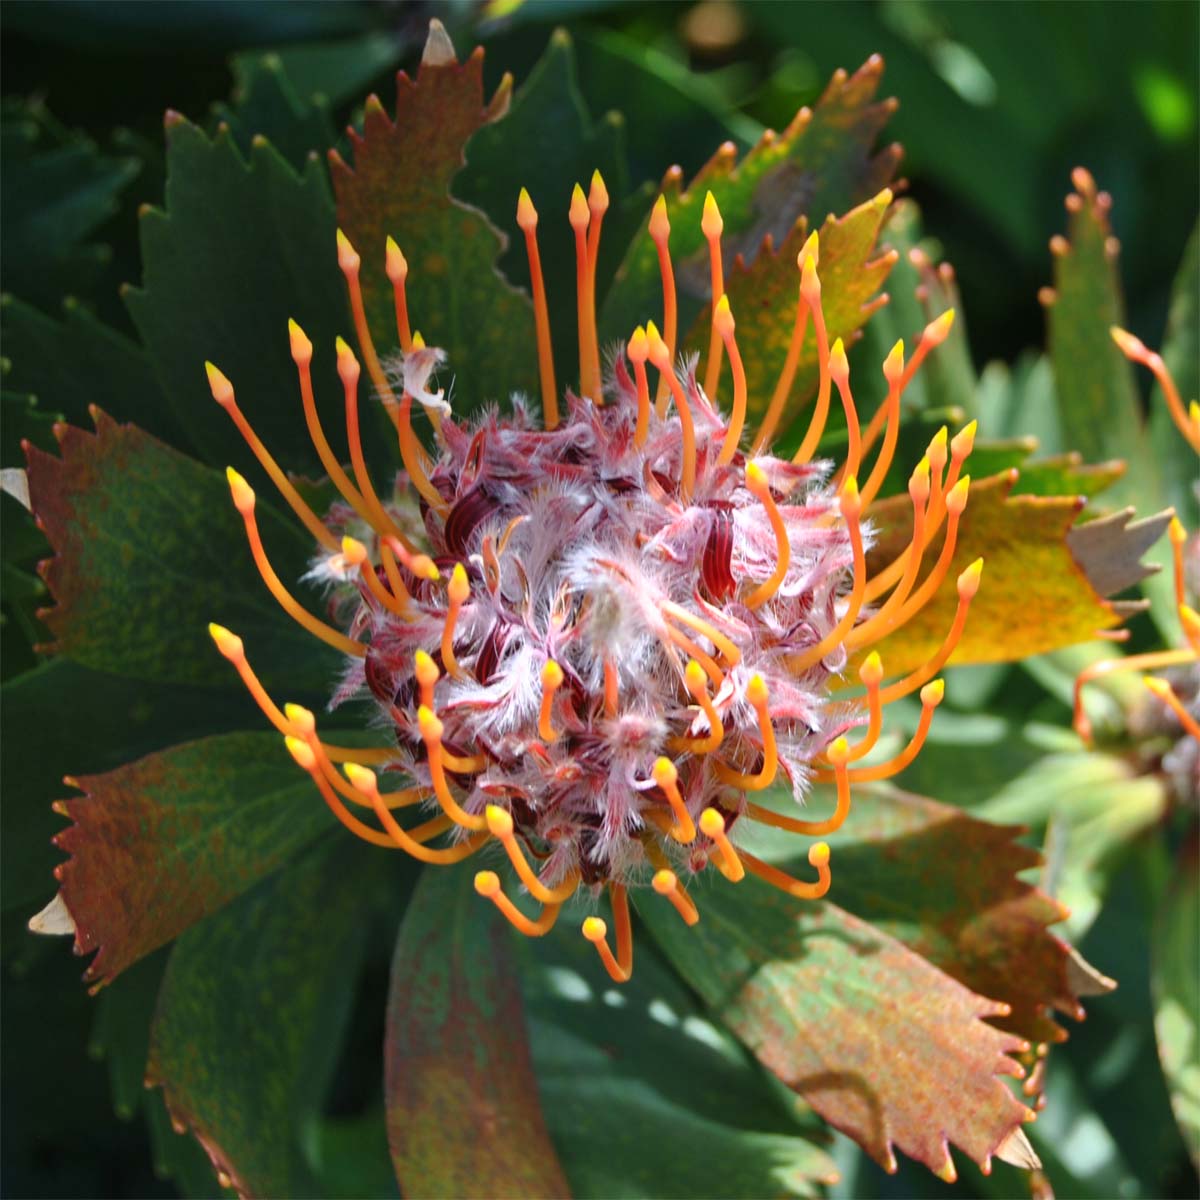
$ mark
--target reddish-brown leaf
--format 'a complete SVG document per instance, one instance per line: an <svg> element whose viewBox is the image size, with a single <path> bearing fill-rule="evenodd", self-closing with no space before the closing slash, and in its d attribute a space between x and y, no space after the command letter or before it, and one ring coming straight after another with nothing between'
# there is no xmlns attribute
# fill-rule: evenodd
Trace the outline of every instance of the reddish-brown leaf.
<svg viewBox="0 0 1200 1200"><path fill-rule="evenodd" d="M491 905L480 905L463 870L425 869L406 914L393 961L387 1020L385 1079L389 1144L401 1189L411 1196L558 1197L570 1192L545 1128L530 1055L522 999L511 951L511 929Z"/></svg>

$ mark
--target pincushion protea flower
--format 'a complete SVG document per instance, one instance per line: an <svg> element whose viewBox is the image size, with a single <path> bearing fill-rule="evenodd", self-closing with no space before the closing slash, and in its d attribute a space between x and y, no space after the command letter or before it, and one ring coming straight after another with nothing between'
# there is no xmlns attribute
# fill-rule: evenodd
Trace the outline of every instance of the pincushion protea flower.
<svg viewBox="0 0 1200 1200"><path fill-rule="evenodd" d="M316 416L310 372L313 346L293 321L290 338L308 429L341 499L322 520L298 494L239 411L231 381L209 363L210 387L320 549L311 573L330 585L329 622L303 610L271 567L256 525L254 491L231 467L229 485L264 582L291 617L348 657L336 702L366 687L395 738L395 747L364 752L325 744L312 712L268 697L238 636L214 625L212 635L341 823L362 839L437 864L455 863L498 841L539 914L525 914L490 867L475 874L475 886L525 935L544 935L577 890L608 891L615 928L615 952L604 919L589 915L581 926L614 981L629 979L633 957L627 890L649 884L691 925L700 919L686 883L711 865L735 884L749 871L796 898L820 898L831 888L830 846L817 840L808 849L815 880L798 880L734 844L739 822L763 822L810 838L836 831L850 814L852 784L892 777L917 756L945 686L935 677L955 649L981 578L982 559L957 576L958 611L941 647L927 662L884 687L885 664L871 652L859 668L866 695L847 702L831 692L853 657L911 619L937 591L948 573L970 482L961 471L973 443L973 423L950 441L943 427L909 478L914 533L902 556L868 578L869 511L895 455L902 393L923 359L949 332L953 309L928 325L907 365L899 342L883 364L889 397L868 429L860 430L842 339L829 346L822 306L817 233L799 253L797 312L789 360L757 438L746 428L747 386L729 299L722 291L721 214L710 191L703 212L715 303L703 386L695 357L676 361L675 287L666 201L660 197L649 223L662 275L662 330L649 318L601 362L593 281L608 193L597 171L587 196L577 184L568 210L576 247L579 386L558 400L532 198L523 190L517 208L531 269L542 407L540 424L519 396L510 411L460 423L430 379L445 357L409 328L406 261L394 240L386 245L401 354L392 368L380 363L365 320L357 251L339 231L338 256L369 381L395 427L404 473L379 492L366 467L359 427L360 360L343 340L337 343L353 478L336 462ZM772 456L767 444L810 322L819 355L820 385L808 432L791 458ZM884 705L919 690L923 712L916 734L894 759L855 767L879 739ZM778 813L748 796L785 783L799 808L813 778L836 783L837 810L812 820ZM836 387L849 431L849 451L839 470L816 455ZM414 405L431 419L434 449L426 451L414 429ZM945 524L943 547L919 584L927 545ZM404 827L397 810L425 806L430 818ZM723 357L731 374L731 401L718 402Z"/></svg>

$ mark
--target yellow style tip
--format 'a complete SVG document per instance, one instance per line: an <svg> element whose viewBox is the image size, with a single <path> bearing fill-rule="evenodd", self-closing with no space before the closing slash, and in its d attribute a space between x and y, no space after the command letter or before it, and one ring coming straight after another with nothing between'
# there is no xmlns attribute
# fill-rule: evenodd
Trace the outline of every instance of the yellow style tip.
<svg viewBox="0 0 1200 1200"><path fill-rule="evenodd" d="M505 810L497 805L490 804L485 807L485 818L488 829L492 836L503 839L513 834L513 823L511 815Z"/></svg>
<svg viewBox="0 0 1200 1200"><path fill-rule="evenodd" d="M394 284L402 283L406 278L408 273L408 263L398 244L393 237L389 235L386 240L385 259L385 271L390 281Z"/></svg>
<svg viewBox="0 0 1200 1200"><path fill-rule="evenodd" d="M564 674L559 664L553 660L548 660L544 665L541 672L541 681L544 688L556 690L564 683Z"/></svg>
<svg viewBox="0 0 1200 1200"><path fill-rule="evenodd" d="M1190 606L1182 603L1178 608L1178 615L1189 641L1200 638L1200 615Z"/></svg>
<svg viewBox="0 0 1200 1200"><path fill-rule="evenodd" d="M577 232L586 229L590 216L590 212L585 194L581 186L577 182L573 190L569 213L569 223Z"/></svg>
<svg viewBox="0 0 1200 1200"><path fill-rule="evenodd" d="M864 685L869 687L877 685L883 680L884 670L881 657L878 651L872 651L867 657L860 668L859 676Z"/></svg>
<svg viewBox="0 0 1200 1200"><path fill-rule="evenodd" d="M713 316L713 324L719 334L723 337L731 336L735 327L735 321L731 309L728 294L722 294L714 309Z"/></svg>
<svg viewBox="0 0 1200 1200"><path fill-rule="evenodd" d="M958 595L963 599L968 599L974 596L980 585L984 561L982 557L977 559L972 563L958 576L957 585Z"/></svg>
<svg viewBox="0 0 1200 1200"><path fill-rule="evenodd" d="M228 378L210 361L205 361L205 367L209 385L214 399L221 405L227 405L234 400L234 390Z"/></svg>
<svg viewBox="0 0 1200 1200"><path fill-rule="evenodd" d="M753 461L746 464L745 471L745 481L748 490L757 497L761 498L763 492L767 490L769 485L767 475L759 463Z"/></svg>
<svg viewBox="0 0 1200 1200"><path fill-rule="evenodd" d="M1177 516L1172 516L1168 529L1169 539L1173 545L1177 545L1181 546L1187 541L1187 534L1186 529L1183 524Z"/></svg>
<svg viewBox="0 0 1200 1200"><path fill-rule="evenodd" d="M444 727L442 722L428 706L421 704L418 709L418 725L422 733L434 739L440 739Z"/></svg>
<svg viewBox="0 0 1200 1200"><path fill-rule="evenodd" d="M652 878L652 888L660 895L668 895L676 889L678 881L674 872L665 868L656 872Z"/></svg>
<svg viewBox="0 0 1200 1200"><path fill-rule="evenodd" d="M645 363L649 355L649 345L645 329L639 325L632 334L627 345L627 352L631 361L635 363Z"/></svg>
<svg viewBox="0 0 1200 1200"><path fill-rule="evenodd" d="M689 659L685 669L685 680L690 691L694 691L698 689L706 689L706 674L700 664L694 659Z"/></svg>
<svg viewBox="0 0 1200 1200"><path fill-rule="evenodd" d="M305 741L292 735L286 735L284 740L286 748L298 765L303 769L310 772L314 770L316 765L315 753Z"/></svg>
<svg viewBox="0 0 1200 1200"><path fill-rule="evenodd" d="M294 319L289 318L288 326L290 346L290 351L294 361L299 365L307 365L311 360L313 352L312 344L302 328Z"/></svg>
<svg viewBox="0 0 1200 1200"><path fill-rule="evenodd" d="M315 733L316 723L314 714L306 708L298 704L289 702L284 705L284 712L289 722L293 725L298 736L307 738Z"/></svg>
<svg viewBox="0 0 1200 1200"><path fill-rule="evenodd" d="M336 234L338 261L340 269L347 273L357 272L360 264L360 257L344 232L339 228Z"/></svg>
<svg viewBox="0 0 1200 1200"><path fill-rule="evenodd" d="M419 649L414 654L414 673L419 683L436 683L440 673L432 657L425 650Z"/></svg>
<svg viewBox="0 0 1200 1200"><path fill-rule="evenodd" d="M1109 331L1112 339L1124 355L1132 359L1146 354L1146 347L1139 338L1119 326L1113 325Z"/></svg>
<svg viewBox="0 0 1200 1200"><path fill-rule="evenodd" d="M606 922L597 917L588 917L582 922L581 930L583 935L589 942L596 943L601 942L606 938L607 932Z"/></svg>
<svg viewBox="0 0 1200 1200"><path fill-rule="evenodd" d="M820 298L820 281L818 276L816 258L811 255L803 259L802 266L800 287L803 298L811 304Z"/></svg>
<svg viewBox="0 0 1200 1200"><path fill-rule="evenodd" d="M808 260L812 260L814 270L819 264L819 232L815 229L805 241L797 257L797 266L802 270Z"/></svg>
<svg viewBox="0 0 1200 1200"><path fill-rule="evenodd" d="M707 837L714 839L725 831L725 821L721 814L714 808L709 807L702 811L699 822L700 830Z"/></svg>
<svg viewBox="0 0 1200 1200"><path fill-rule="evenodd" d="M857 517L861 511L861 499L856 477L848 476L843 483L839 496L839 506L844 518Z"/></svg>
<svg viewBox="0 0 1200 1200"><path fill-rule="evenodd" d="M364 544L350 536L344 536L341 543L343 556L347 564L356 567L365 562L368 556L368 551Z"/></svg>
<svg viewBox="0 0 1200 1200"><path fill-rule="evenodd" d="M829 844L825 842L818 842L809 847L808 854L808 862L815 867L819 867L827 864L830 860L831 852Z"/></svg>
<svg viewBox="0 0 1200 1200"><path fill-rule="evenodd" d="M499 877L495 872L486 870L477 872L474 878L474 886L477 893L486 898L490 898L498 894L500 887Z"/></svg>
<svg viewBox="0 0 1200 1200"><path fill-rule="evenodd" d="M465 568L462 563L455 563L447 588L449 599L454 603L461 604L466 600L469 594L469 579Z"/></svg>
<svg viewBox="0 0 1200 1200"><path fill-rule="evenodd" d="M1152 676L1144 676L1143 681L1144 685L1158 698L1165 701L1172 690L1169 684L1164 680L1160 678Z"/></svg>
<svg viewBox="0 0 1200 1200"><path fill-rule="evenodd" d="M923 338L932 348L941 344L949 334L955 320L955 309L950 308L929 324L924 331Z"/></svg>
<svg viewBox="0 0 1200 1200"><path fill-rule="evenodd" d="M607 210L610 201L608 193L600 171L595 169L591 178L588 199L588 207L592 214L601 215Z"/></svg>
<svg viewBox="0 0 1200 1200"><path fill-rule="evenodd" d="M755 673L748 682L746 690L746 698L753 706L758 707L766 703L768 698L768 691L766 683L761 674Z"/></svg>
<svg viewBox="0 0 1200 1200"><path fill-rule="evenodd" d="M669 235L670 227L666 200L665 196L660 194L653 207L649 222L649 231L652 238L657 241L665 241Z"/></svg>
<svg viewBox="0 0 1200 1200"><path fill-rule="evenodd" d="M426 348L426 343L420 331L417 330L412 333L411 346L412 350L419 350Z"/></svg>
<svg viewBox="0 0 1200 1200"><path fill-rule="evenodd" d="M652 769L652 779L661 787L671 786L676 783L678 776L677 770L673 762L665 757L659 757L655 762Z"/></svg>
<svg viewBox="0 0 1200 1200"><path fill-rule="evenodd" d="M255 493L247 482L232 466L226 468L226 475L235 507L242 513L246 514L254 510L255 502Z"/></svg>
<svg viewBox="0 0 1200 1200"><path fill-rule="evenodd" d="M707 239L711 240L720 236L723 230L723 220L715 197L710 189L707 193L704 203L701 224L702 231Z"/></svg>
<svg viewBox="0 0 1200 1200"><path fill-rule="evenodd" d="M961 462L971 453L978 428L978 420L971 420L951 441L951 448L952 456Z"/></svg>
<svg viewBox="0 0 1200 1200"><path fill-rule="evenodd" d="M964 511L967 505L971 479L970 475L964 475L955 485L946 496L945 504L949 513L960 515Z"/></svg>
<svg viewBox="0 0 1200 1200"><path fill-rule="evenodd" d="M834 380L845 382L849 373L849 367L843 340L840 336L830 349L828 365L830 373Z"/></svg>
<svg viewBox="0 0 1200 1200"><path fill-rule="evenodd" d="M530 232L537 228L538 214L527 189L522 187L519 194L517 209L517 224L524 232Z"/></svg>
<svg viewBox="0 0 1200 1200"><path fill-rule="evenodd" d="M243 654L243 640L226 628L216 623L209 623L208 632L222 655L231 660L240 658Z"/></svg>
<svg viewBox="0 0 1200 1200"><path fill-rule="evenodd" d="M848 760L850 749L847 737L841 736L834 740L830 745L826 753L830 762L836 765L843 764Z"/></svg>
<svg viewBox="0 0 1200 1200"><path fill-rule="evenodd" d="M936 707L943 701L945 690L945 680L937 679L924 686L920 692L920 698L923 705L927 707Z"/></svg>
<svg viewBox="0 0 1200 1200"><path fill-rule="evenodd" d="M943 425L930 441L926 454L930 461L932 467L940 473L948 457L948 427Z"/></svg>
<svg viewBox="0 0 1200 1200"><path fill-rule="evenodd" d="M905 349L903 339L899 339L894 345L884 361L883 368L883 373L888 382L892 383L902 375L904 370L904 359Z"/></svg>
<svg viewBox="0 0 1200 1200"><path fill-rule="evenodd" d="M930 471L930 464L928 456L923 456L911 474L908 483L909 495L916 501L923 503L928 498L931 486Z"/></svg>

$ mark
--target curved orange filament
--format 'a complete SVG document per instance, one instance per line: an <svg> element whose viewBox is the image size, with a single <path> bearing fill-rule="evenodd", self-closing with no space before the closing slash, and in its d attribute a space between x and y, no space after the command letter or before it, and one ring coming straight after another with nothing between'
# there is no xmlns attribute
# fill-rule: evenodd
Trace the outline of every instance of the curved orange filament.
<svg viewBox="0 0 1200 1200"><path fill-rule="evenodd" d="M1160 355L1150 351L1138 338L1115 326L1109 330L1113 339L1127 358L1150 369L1162 389L1172 419L1193 450L1200 454L1200 423L1184 410L1183 404L1174 380Z"/></svg>
<svg viewBox="0 0 1200 1200"><path fill-rule="evenodd" d="M1182 523L1177 516L1172 516L1169 526L1169 539L1172 547L1174 594L1176 609L1186 604L1185 575L1183 553L1187 538L1187 533Z"/></svg>
<svg viewBox="0 0 1200 1200"><path fill-rule="evenodd" d="M723 295L716 307L713 319L714 330L720 337L729 355L733 377L734 391L733 407L723 444L717 459L718 466L729 463L736 452L745 422L747 398L747 383L744 367L736 341L734 320L727 295Z"/></svg>
<svg viewBox="0 0 1200 1200"><path fill-rule="evenodd" d="M859 421L849 382L849 366L845 351L843 340L838 337L830 351L830 375L842 401L848 435L848 449L843 471L845 476L858 476L861 460L861 439Z"/></svg>
<svg viewBox="0 0 1200 1200"><path fill-rule="evenodd" d="M577 871L554 888L546 887L531 868L515 834L512 817L506 810L495 805L487 805L485 816L489 833L501 842L518 876L534 898L544 904L560 904L572 895L578 886L580 877Z"/></svg>
<svg viewBox="0 0 1200 1200"><path fill-rule="evenodd" d="M677 785L678 774L674 765L669 758L659 757L655 762L652 771L652 779L666 797L675 818L675 824L666 830L670 837L684 844L690 844L696 838L696 828L692 818L685 805Z"/></svg>
<svg viewBox="0 0 1200 1200"><path fill-rule="evenodd" d="M881 764L849 770L849 781L856 783L874 782L890 778L902 772L915 760L923 746L929 731L935 710L941 702L944 695L944 681L936 680L921 688L922 711L917 730L903 750L891 759ZM818 768L814 773L814 778L825 782L834 777L834 773Z"/></svg>
<svg viewBox="0 0 1200 1200"><path fill-rule="evenodd" d="M1183 704L1178 695L1168 681L1156 677L1146 676L1143 681L1147 688L1173 711L1183 729L1195 739L1200 740L1200 725Z"/></svg>
<svg viewBox="0 0 1200 1200"><path fill-rule="evenodd" d="M685 683L689 693L701 708L709 724L709 734L703 737L682 736L668 739L668 748L676 752L684 751L698 755L709 753L721 746L724 734L723 724L707 692L705 671L695 659L690 659L685 670Z"/></svg>
<svg viewBox="0 0 1200 1200"><path fill-rule="evenodd" d="M818 355L819 379L818 394L812 418L804 439L793 458L793 462L801 463L810 461L817 448L828 417L831 387L828 337L821 300L821 290L814 256L810 255L805 259L802 271L801 293L812 315Z"/></svg>
<svg viewBox="0 0 1200 1200"><path fill-rule="evenodd" d="M358 415L358 386L360 375L359 364L348 344L339 337L336 342L338 374L343 384L347 434L352 467L360 494L372 518L370 523L379 532L399 539L403 534L383 507L367 471L360 438Z"/></svg>
<svg viewBox="0 0 1200 1200"><path fill-rule="evenodd" d="M617 953L615 958L607 944L607 926L601 918L589 917L583 922L582 931L585 938L595 946L603 964L614 982L620 983L627 982L631 976L633 952L631 927L626 890L623 885L610 884L609 889L614 918Z"/></svg>
<svg viewBox="0 0 1200 1200"><path fill-rule="evenodd" d="M722 363L722 337L717 327L716 312L724 296L723 265L721 245L723 221L715 198L710 190L704 202L701 226L709 248L712 310L714 314L704 380L704 391L714 405Z"/></svg>
<svg viewBox="0 0 1200 1200"><path fill-rule="evenodd" d="M385 256L385 270L393 288L394 304L398 339L402 350L406 355L412 348L412 337L407 306L406 287L408 264L400 248L393 237L389 236L386 241Z"/></svg>
<svg viewBox="0 0 1200 1200"><path fill-rule="evenodd" d="M795 378L809 317L809 310L804 300L802 292L798 291L797 305L792 334L784 364L767 409L753 443L752 452L759 455L771 441L781 418ZM813 231L797 258L797 266L802 268L805 258L817 253L817 233Z"/></svg>
<svg viewBox="0 0 1200 1200"><path fill-rule="evenodd" d="M532 920L524 915L501 890L499 878L494 871L481 871L476 874L474 882L475 889L479 895L491 900L510 923L523 935L529 937L540 937L550 932L557 920L561 908L560 904L546 905L536 920Z"/></svg>
<svg viewBox="0 0 1200 1200"><path fill-rule="evenodd" d="M1200 659L1198 652L1190 648L1153 652L1106 660L1090 665L1076 676L1073 693L1073 727L1085 744L1092 741L1092 727L1083 706L1083 689L1088 683L1110 674L1128 671L1141 671L1158 670L1166 667L1191 663Z"/></svg>
<svg viewBox="0 0 1200 1200"><path fill-rule="evenodd" d="M595 285L599 245L603 218L609 206L609 197L599 169L593 171L587 199L590 218L588 229L587 252L589 293L591 297L593 329L595 326Z"/></svg>
<svg viewBox="0 0 1200 1200"><path fill-rule="evenodd" d="M544 420L546 430L556 429L559 420L556 385L547 301L536 231L539 218L527 190L521 188L517 210L517 222L524 234L530 272Z"/></svg>
<svg viewBox="0 0 1200 1200"><path fill-rule="evenodd" d="M829 867L830 849L825 842L817 842L808 849L808 861L818 872L817 883L808 883L798 880L775 867L743 851L742 859L748 871L772 886L797 899L814 900L823 897L829 890L831 883L831 872Z"/></svg>
<svg viewBox="0 0 1200 1200"><path fill-rule="evenodd" d="M588 257L588 230L591 214L587 200L581 187L576 183L573 193L569 213L569 220L575 235L575 241L580 390L582 395L598 405L603 403L600 388L599 362L594 313L594 296L591 290Z"/></svg>
<svg viewBox="0 0 1200 1200"><path fill-rule="evenodd" d="M672 601L664 600L660 606L662 612L699 633L710 641L731 667L737 665L741 660L741 653L735 644L727 637L719 632L710 622Z"/></svg>
<svg viewBox="0 0 1200 1200"><path fill-rule="evenodd" d="M942 343L949 334L955 318L955 311L952 307L927 324L923 331L912 359L907 366L901 380L901 390L905 389L911 381L927 354Z"/></svg>
<svg viewBox="0 0 1200 1200"><path fill-rule="evenodd" d="M650 360L660 373L660 380L665 378L675 402L681 425L681 466L680 499L685 505L690 502L694 486L696 470L696 448L693 418L682 386L673 369L669 350L652 321L647 326Z"/></svg>
<svg viewBox="0 0 1200 1200"><path fill-rule="evenodd" d="M747 595L743 601L750 610L758 608L776 593L786 577L790 561L790 543L785 524L772 496L766 475L758 464L752 462L746 465L745 475L746 487L764 506L776 539L777 551L777 563L774 572Z"/></svg>
<svg viewBox="0 0 1200 1200"><path fill-rule="evenodd" d="M649 223L649 231L656 248L663 293L663 317L662 336L668 350L668 361L674 361L677 335L677 300L673 266L669 251L669 237L670 229L665 196L660 195L653 208ZM656 404L657 414L661 420L666 417L669 389L665 377L660 377L657 390Z"/></svg>
<svg viewBox="0 0 1200 1200"><path fill-rule="evenodd" d="M422 705L418 711L418 726L425 745L434 793L443 810L456 824L473 831L486 830L487 823L485 817L471 814L462 809L451 792L445 773L442 742L443 724L431 710Z"/></svg>
<svg viewBox="0 0 1200 1200"><path fill-rule="evenodd" d="M210 362L206 362L206 370L213 397L228 413L249 447L282 496L317 541L333 551L337 550L337 539L301 497L265 446L258 437L237 404L233 387L227 377Z"/></svg>
<svg viewBox="0 0 1200 1200"><path fill-rule="evenodd" d="M375 522L369 508L337 460L325 436L317 413L311 377L312 344L296 322L292 319L289 323L292 357L297 366L306 423L311 440L330 479L340 493L363 520L374 528Z"/></svg>
<svg viewBox="0 0 1200 1200"><path fill-rule="evenodd" d="M882 690L880 695L881 703L885 705L922 687L939 672L951 656L964 631L971 602L978 589L982 572L983 558L978 558L960 574L957 581L958 603L951 627L939 650L926 662L899 681Z"/></svg>
<svg viewBox="0 0 1200 1200"><path fill-rule="evenodd" d="M792 656L787 660L790 670L798 674L818 663L835 647L839 646L852 628L862 606L866 579L866 566L860 527L861 503L854 478L850 476L844 484L839 498L842 515L846 523L851 543L853 559L853 583L844 615L823 639L801 654Z"/></svg>
<svg viewBox="0 0 1200 1200"><path fill-rule="evenodd" d="M850 755L850 748L846 737L838 737L828 748L827 757L834 766L834 772L814 771L814 777L826 781L833 779L837 782L837 803L835 811L829 818L817 821L807 821L789 817L751 803L747 803L744 815L755 821L795 833L813 836L817 836L838 831L850 813L851 799L847 766Z"/></svg>
<svg viewBox="0 0 1200 1200"><path fill-rule="evenodd" d="M275 573L266 555L258 529L255 514L255 494L243 478L231 466L226 472L235 506L242 516L255 565L269 590L285 612L316 637L343 653L364 658L367 648L365 644L351 639L306 611L290 594Z"/></svg>
<svg viewBox="0 0 1200 1200"><path fill-rule="evenodd" d="M746 698L755 709L763 743L763 765L758 772L751 774L739 772L718 761L714 767L715 774L721 782L744 791L760 791L772 786L778 769L777 746L769 710L769 699L766 685L759 673L750 678L746 691Z"/></svg>
<svg viewBox="0 0 1200 1200"><path fill-rule="evenodd" d="M701 832L712 841L717 851L717 856L714 861L723 875L732 883L740 882L744 877L745 871L737 851L733 847L725 831L725 821L719 811L710 807L702 811L699 824Z"/></svg>
<svg viewBox="0 0 1200 1200"><path fill-rule="evenodd" d="M652 885L655 891L669 900L687 925L693 927L699 920L699 914L694 903L683 889L675 873L667 868L657 870L652 879Z"/></svg>
<svg viewBox="0 0 1200 1200"><path fill-rule="evenodd" d="M900 422L900 404L903 387L904 344L898 340L884 362L883 372L888 384L888 393L884 403L876 413L862 439L860 452L864 454L868 452L874 440L877 422L881 425L886 420L884 440L862 493L865 507L873 502L884 482L893 459L898 439Z"/></svg>
<svg viewBox="0 0 1200 1200"><path fill-rule="evenodd" d="M553 702L555 694L564 681L564 675L560 666L552 660L548 660L540 672L543 691L538 724L539 735L544 743L551 744L559 739L560 733L553 727L552 718Z"/></svg>
<svg viewBox="0 0 1200 1200"><path fill-rule="evenodd" d="M627 345L627 354L634 368L637 391L638 412L634 438L635 447L644 445L648 434L650 401L646 365L649 353L649 348L644 327L637 326Z"/></svg>
<svg viewBox="0 0 1200 1200"><path fill-rule="evenodd" d="M859 677L866 688L869 708L869 720L866 734L849 750L848 761L853 762L865 757L876 744L882 729L882 705L880 701L880 687L884 674L882 663L878 652L872 651L864 661L859 671Z"/></svg>
<svg viewBox="0 0 1200 1200"><path fill-rule="evenodd" d="M406 590L401 596L395 595L383 586L373 565L370 561L366 546L347 535L342 541L342 557L346 565L357 568L369 592L384 608L403 619L409 619L409 610L405 600L407 596ZM396 581L400 582L397 574Z"/></svg>
<svg viewBox="0 0 1200 1200"><path fill-rule="evenodd" d="M606 716L612 718L617 716L619 705L619 678L616 663L612 658L606 657L603 664L604 690L604 705Z"/></svg>
<svg viewBox="0 0 1200 1200"><path fill-rule="evenodd" d="M846 640L847 649L853 649L876 640L891 627L894 618L898 620L899 613L913 587L920 568L925 543L924 536L927 508L930 498L929 459L922 459L909 481L909 492L913 507L913 534L903 555L904 569L900 582L883 606L866 621L851 631Z"/></svg>
<svg viewBox="0 0 1200 1200"><path fill-rule="evenodd" d="M380 540L380 557L391 592L400 605L399 615L406 620L412 621L412 596L399 573L393 547L396 543L394 538Z"/></svg>
<svg viewBox="0 0 1200 1200"><path fill-rule="evenodd" d="M463 605L469 595L469 582L466 571L462 564L458 563L454 568L447 589L448 605L446 613L441 642L441 656L446 672L455 679L466 679L467 675L458 664L454 653L453 642L456 625Z"/></svg>
<svg viewBox="0 0 1200 1200"><path fill-rule="evenodd" d="M725 680L724 674L714 659L703 651L691 638L669 625L664 625L666 639L686 652L693 659L698 662L713 684L715 690L719 691Z"/></svg>
<svg viewBox="0 0 1200 1200"><path fill-rule="evenodd" d="M337 233L338 262L346 281L356 337L372 384L385 403L395 405L395 399L388 381L377 356L366 318L359 274L360 257L340 228Z"/></svg>
<svg viewBox="0 0 1200 1200"><path fill-rule="evenodd" d="M422 458L422 450L411 425L412 399L406 392L399 405L397 427L399 445L402 461L413 485L430 506L444 518L449 511L449 506L427 476Z"/></svg>

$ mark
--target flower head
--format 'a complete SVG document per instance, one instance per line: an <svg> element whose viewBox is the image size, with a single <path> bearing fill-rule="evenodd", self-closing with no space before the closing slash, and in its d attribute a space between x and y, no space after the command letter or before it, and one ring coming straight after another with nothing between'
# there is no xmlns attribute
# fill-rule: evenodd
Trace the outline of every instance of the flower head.
<svg viewBox="0 0 1200 1200"><path fill-rule="evenodd" d="M753 439L735 316L723 289L720 209L710 193L702 215L712 272L711 342L701 379L694 356L677 361L675 291L666 200L655 205L647 229L658 250L664 310L602 356L595 316L595 268L608 195L598 172L588 193L576 185L567 214L576 239L579 387L558 395L532 197L522 190L517 209L532 278L542 413L517 396L508 411L459 421L433 380L445 357L409 327L406 260L395 240L385 246L401 351L394 365L380 362L365 321L357 251L340 231L337 246L366 375L395 428L403 473L381 494L366 467L359 426L360 359L343 340L335 348L344 397L351 470L337 462L317 417L309 368L314 348L294 321L290 333L308 431L341 499L321 518L309 507L240 414L231 382L210 364L211 389L320 548L311 573L331 589L326 620L305 610L273 571L255 521L255 493L230 469L230 489L264 582L289 614L348 658L335 703L362 691L373 697L393 744L367 752L324 743L313 714L292 704L280 709L259 684L239 637L216 626L212 635L340 821L360 837L435 864L464 860L495 840L540 911L531 917L511 899L495 869L479 870L474 886L527 935L544 934L577 890L608 891L614 918L615 953L603 918L589 915L581 929L617 981L633 969L627 889L650 887L693 925L700 917L686 884L710 865L735 884L749 871L799 898L820 898L831 888L830 847L818 840L808 848L815 879L795 879L734 844L741 821L761 822L816 839L839 828L850 812L852 783L891 777L916 757L944 691L936 675L954 650L980 579L981 559L958 576L958 611L938 653L885 688L885 665L870 647L921 610L947 576L970 481L961 471L974 439L973 423L951 440L942 429L909 478L914 534L901 556L869 577L870 509L896 452L901 394L926 354L947 336L952 311L928 325L908 365L899 342L883 365L889 397L867 429L860 429L843 341L827 342L815 233L798 256L798 315L784 376ZM769 447L810 321L821 373L811 422L794 457L773 456ZM881 735L883 705L919 690L923 712L916 735L892 761L857 767ZM814 779L836 784L836 812L808 820L753 803L749 796L783 784L800 807ZM835 388L850 438L841 468L817 456ZM864 694L847 700L837 689L856 655ZM941 550L922 578L926 549L945 526ZM428 449L414 429L416 414L427 416L433 435ZM423 822L401 824L400 809L427 807ZM729 403L718 402L725 359L732 385Z"/></svg>

